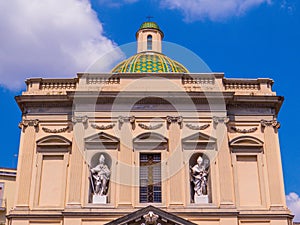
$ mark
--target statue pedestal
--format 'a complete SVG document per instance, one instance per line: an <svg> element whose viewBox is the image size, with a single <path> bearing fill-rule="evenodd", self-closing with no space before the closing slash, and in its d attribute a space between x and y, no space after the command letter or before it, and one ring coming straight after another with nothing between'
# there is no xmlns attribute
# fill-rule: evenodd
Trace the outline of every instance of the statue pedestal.
<svg viewBox="0 0 300 225"><path fill-rule="evenodd" d="M194 198L194 203L199 204L205 204L209 203L208 198L208 196L207 195L203 195L201 196L195 195Z"/></svg>
<svg viewBox="0 0 300 225"><path fill-rule="evenodd" d="M95 195L93 195L93 203L96 204L106 204L107 202L107 196Z"/></svg>

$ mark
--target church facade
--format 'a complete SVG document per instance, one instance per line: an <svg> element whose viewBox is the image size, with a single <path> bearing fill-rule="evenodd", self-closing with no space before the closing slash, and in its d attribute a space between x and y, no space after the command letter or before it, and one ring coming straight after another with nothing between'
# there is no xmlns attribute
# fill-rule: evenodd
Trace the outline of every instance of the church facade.
<svg viewBox="0 0 300 225"><path fill-rule="evenodd" d="M226 79L223 73L191 73L180 63L162 54L162 46L163 32L155 22L144 22L136 34L137 42L137 54L121 62L109 73L78 73L75 79L53 79L33 78L26 80L27 88L16 100L22 112L21 132L15 205L8 215L9 225L91 225L112 224L145 225L151 224L162 225L168 224L233 225L288 225L292 223L292 215L286 206L278 134L279 123L276 119L284 98L279 96L272 90L273 80L267 78L253 79Z"/></svg>

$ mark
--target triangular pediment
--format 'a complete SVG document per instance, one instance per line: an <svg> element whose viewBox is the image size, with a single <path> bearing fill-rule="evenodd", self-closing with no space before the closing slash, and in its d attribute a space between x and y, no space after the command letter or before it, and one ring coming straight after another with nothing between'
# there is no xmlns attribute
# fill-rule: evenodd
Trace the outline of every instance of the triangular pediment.
<svg viewBox="0 0 300 225"><path fill-rule="evenodd" d="M152 224L171 225L197 225L174 214L165 211L150 205L146 207L129 214L125 216L110 222L104 225L140 225L144 223L145 224ZM147 223L147 219L157 220L156 221L156 223Z"/></svg>
<svg viewBox="0 0 300 225"><path fill-rule="evenodd" d="M153 132L149 132L138 135L136 138L133 139L134 148L137 149L149 149L147 150L156 149L162 149L160 150L167 149L167 147L168 139L160 134Z"/></svg>
<svg viewBox="0 0 300 225"><path fill-rule="evenodd" d="M109 134L102 132L101 132L85 138L85 144L87 148L91 148L93 149L97 148L102 149L104 148L105 149L117 148L117 147L119 144L119 138L113 136Z"/></svg>
<svg viewBox="0 0 300 225"><path fill-rule="evenodd" d="M182 142L184 149L188 150L193 149L204 149L202 148L209 149L214 149L215 147L216 142L216 138L210 136L200 132L198 132L182 139Z"/></svg>

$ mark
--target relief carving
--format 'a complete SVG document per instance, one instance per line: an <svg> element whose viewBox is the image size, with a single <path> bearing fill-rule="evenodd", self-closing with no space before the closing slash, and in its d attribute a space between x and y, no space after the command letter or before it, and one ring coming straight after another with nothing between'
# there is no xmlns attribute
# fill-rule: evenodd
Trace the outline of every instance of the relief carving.
<svg viewBox="0 0 300 225"><path fill-rule="evenodd" d="M205 124L201 126L199 125L194 125L189 123L185 125L187 126L185 127L187 127L192 130L203 130L207 129L210 125L211 124Z"/></svg>
<svg viewBox="0 0 300 225"><path fill-rule="evenodd" d="M154 125L150 125L152 124L148 125L140 123L137 125L139 126L143 129L148 130L155 130L160 128L164 125L161 123Z"/></svg>
<svg viewBox="0 0 300 225"><path fill-rule="evenodd" d="M91 124L91 127L95 129L102 130L106 130L111 129L116 125L114 124L102 125L100 126L96 124L92 123L94 124Z"/></svg>
<svg viewBox="0 0 300 225"><path fill-rule="evenodd" d="M232 130L238 133L252 133L254 132L259 128L255 127L248 129L242 129L235 127L231 127Z"/></svg>
<svg viewBox="0 0 300 225"><path fill-rule="evenodd" d="M69 126L66 126L66 127L58 129L51 129L44 127L42 129L44 132L49 133L61 133L66 132L69 128Z"/></svg>

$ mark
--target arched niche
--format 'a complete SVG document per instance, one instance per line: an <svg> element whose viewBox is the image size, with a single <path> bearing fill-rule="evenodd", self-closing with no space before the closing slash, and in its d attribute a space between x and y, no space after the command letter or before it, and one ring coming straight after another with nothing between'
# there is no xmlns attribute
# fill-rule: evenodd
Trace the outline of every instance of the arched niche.
<svg viewBox="0 0 300 225"><path fill-rule="evenodd" d="M251 136L240 136L231 140L229 144L232 151L235 152L239 151L242 152L261 152L263 149L263 141L255 137Z"/></svg>
<svg viewBox="0 0 300 225"><path fill-rule="evenodd" d="M112 164L112 160L111 156L107 153L105 152L96 152L91 158L89 164L89 190L88 201L89 203L93 203L93 195L95 191L95 180L93 175L91 171L91 169L96 168L99 163L100 156L103 155L105 159L104 164L107 166L111 173ZM107 192L108 201L109 203L110 191L110 187L109 189L110 183L110 178L107 184L108 191Z"/></svg>
<svg viewBox="0 0 300 225"><path fill-rule="evenodd" d="M168 139L162 135L154 132L147 132L139 135L133 139L133 144L134 150L167 150L168 148Z"/></svg>
<svg viewBox="0 0 300 225"><path fill-rule="evenodd" d="M200 153L195 153L191 156L189 160L190 188L190 202L193 203L200 204L204 204L211 203L212 201L211 179L211 172L210 165L211 161L207 155L199 152ZM197 160L201 157L203 162L199 165L199 161ZM206 183L206 187L205 188L200 184L202 184ZM202 189L196 188L200 186L203 187ZM196 196L200 196L201 197L196 197ZM197 194L202 193L199 195Z"/></svg>
<svg viewBox="0 0 300 225"><path fill-rule="evenodd" d="M56 135L50 135L37 140L36 145L37 143L37 150L38 152L47 151L52 151L50 152L56 151L60 151L58 152L65 151L70 151L72 142L66 138L62 136Z"/></svg>

